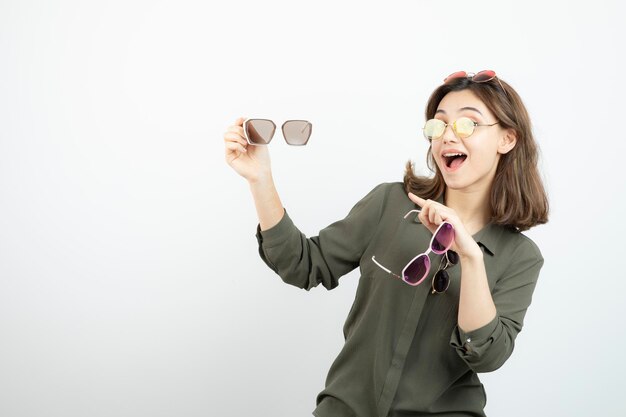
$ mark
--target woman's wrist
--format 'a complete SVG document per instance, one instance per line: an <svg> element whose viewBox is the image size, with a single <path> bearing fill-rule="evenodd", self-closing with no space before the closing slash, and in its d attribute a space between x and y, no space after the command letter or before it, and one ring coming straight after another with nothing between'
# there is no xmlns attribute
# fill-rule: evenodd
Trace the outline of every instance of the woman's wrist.
<svg viewBox="0 0 626 417"><path fill-rule="evenodd" d="M459 253L460 262L463 263L483 262L483 253L478 244L476 244L474 249L468 252L463 253Z"/></svg>
<svg viewBox="0 0 626 417"><path fill-rule="evenodd" d="M251 185L254 185L273 182L273 178L272 175L271 170L270 170L259 173L253 177L248 179L248 183Z"/></svg>

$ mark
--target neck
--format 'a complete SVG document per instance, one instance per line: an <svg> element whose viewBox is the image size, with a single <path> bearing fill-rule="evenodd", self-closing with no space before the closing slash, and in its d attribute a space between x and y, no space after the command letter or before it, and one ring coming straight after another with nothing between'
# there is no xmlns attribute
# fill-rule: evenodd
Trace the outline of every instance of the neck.
<svg viewBox="0 0 626 417"><path fill-rule="evenodd" d="M485 187L484 189L478 190L454 190L446 187L444 198L444 204L454 210L471 235L482 229L489 221L491 216L489 188Z"/></svg>

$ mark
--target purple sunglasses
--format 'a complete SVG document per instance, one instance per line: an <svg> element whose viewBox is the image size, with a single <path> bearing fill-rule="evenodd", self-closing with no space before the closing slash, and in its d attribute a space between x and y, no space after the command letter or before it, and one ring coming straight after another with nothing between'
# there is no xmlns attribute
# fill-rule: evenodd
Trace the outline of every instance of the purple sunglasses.
<svg viewBox="0 0 626 417"><path fill-rule="evenodd" d="M413 286L417 286L427 277L431 264L428 254L430 252L440 255L448 251L454 242L455 234L454 228L451 223L442 222L433 234L429 247L425 252L421 253L416 256L406 264L402 271L402 276L397 275L376 261L373 255L372 260L380 267L390 274L401 279L408 284ZM411 212L421 212L416 209L408 212L404 217L405 219Z"/></svg>

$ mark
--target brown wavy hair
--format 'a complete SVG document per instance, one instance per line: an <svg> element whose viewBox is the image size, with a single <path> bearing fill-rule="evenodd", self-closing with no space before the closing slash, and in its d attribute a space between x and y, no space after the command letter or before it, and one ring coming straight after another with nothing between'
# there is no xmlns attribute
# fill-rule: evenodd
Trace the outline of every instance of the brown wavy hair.
<svg viewBox="0 0 626 417"><path fill-rule="evenodd" d="M517 136L516 145L508 152L500 157L490 193L491 219L493 223L506 226L521 232L548 221L549 203L538 169L538 146L534 138L528 113L518 93L504 80L495 78L487 82L478 83L464 77L455 79L436 88L428 100L425 113L426 120L434 118L438 105L446 94L454 91L469 90L479 98L493 114L503 129L512 128ZM415 176L411 159L407 163L403 181L405 190L427 199L437 199L444 193L446 186L443 176L434 160L431 146L428 150L426 158L427 165L434 176Z"/></svg>

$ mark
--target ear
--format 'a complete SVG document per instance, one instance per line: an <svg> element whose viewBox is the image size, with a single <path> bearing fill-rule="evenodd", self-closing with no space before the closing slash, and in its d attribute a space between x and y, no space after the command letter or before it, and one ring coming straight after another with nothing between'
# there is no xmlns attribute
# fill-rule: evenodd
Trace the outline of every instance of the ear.
<svg viewBox="0 0 626 417"><path fill-rule="evenodd" d="M513 149L516 144L517 138L516 132L511 127L505 131L503 136L499 139L498 146L498 153L502 154L506 154L512 149Z"/></svg>

